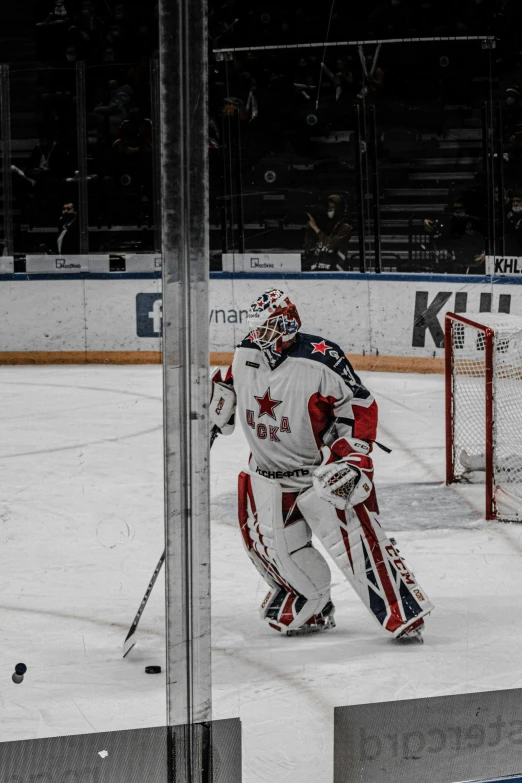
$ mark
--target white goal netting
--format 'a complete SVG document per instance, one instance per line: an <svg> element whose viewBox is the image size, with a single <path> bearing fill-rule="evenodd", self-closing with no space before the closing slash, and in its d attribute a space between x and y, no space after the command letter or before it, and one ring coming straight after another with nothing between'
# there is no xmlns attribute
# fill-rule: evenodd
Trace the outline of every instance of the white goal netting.
<svg viewBox="0 0 522 783"><path fill-rule="evenodd" d="M451 344L452 360L452 441L453 471L455 479L464 479L482 474L486 480L488 429L492 458L492 515L504 519L522 519L522 317L500 314L466 314L466 318L476 323L476 328L453 319ZM486 416L487 392L486 333L479 328L479 324L493 330L492 359L492 417Z"/></svg>

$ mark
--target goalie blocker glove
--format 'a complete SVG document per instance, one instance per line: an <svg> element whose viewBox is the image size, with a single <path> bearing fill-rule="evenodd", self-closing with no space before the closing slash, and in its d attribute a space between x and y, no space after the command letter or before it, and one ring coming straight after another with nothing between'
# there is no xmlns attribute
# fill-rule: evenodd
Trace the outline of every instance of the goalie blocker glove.
<svg viewBox="0 0 522 783"><path fill-rule="evenodd" d="M209 407L209 421L211 429L216 426L223 435L230 435L234 431L235 425L236 394L233 386L229 383L223 381L219 368L212 376L212 382L211 399Z"/></svg>
<svg viewBox="0 0 522 783"><path fill-rule="evenodd" d="M373 464L369 454L371 447L368 442L352 438L340 438L329 447L325 446L321 449L323 459L321 465L315 472L313 478L313 486L320 497L341 510L345 510L348 506L353 507L367 500L373 490Z"/></svg>

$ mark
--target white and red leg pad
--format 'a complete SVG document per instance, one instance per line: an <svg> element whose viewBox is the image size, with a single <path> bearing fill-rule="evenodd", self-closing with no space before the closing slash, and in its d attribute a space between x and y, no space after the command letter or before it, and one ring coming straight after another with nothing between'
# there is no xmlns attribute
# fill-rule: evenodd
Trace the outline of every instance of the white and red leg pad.
<svg viewBox="0 0 522 783"><path fill-rule="evenodd" d="M363 503L342 511L325 501L311 488L299 497L298 506L314 533L321 541L349 582L382 628L397 638L423 617L431 612L433 606L396 549L380 526L376 512L371 510Z"/></svg>
<svg viewBox="0 0 522 783"><path fill-rule="evenodd" d="M261 606L261 616L275 629L285 633L293 632L305 626L313 618L320 615L330 601L330 569L324 558L311 544L311 531L305 520L293 514L291 524L285 525L282 509L282 490L277 482L247 471L239 474L238 512L243 541L251 560L272 589Z"/></svg>

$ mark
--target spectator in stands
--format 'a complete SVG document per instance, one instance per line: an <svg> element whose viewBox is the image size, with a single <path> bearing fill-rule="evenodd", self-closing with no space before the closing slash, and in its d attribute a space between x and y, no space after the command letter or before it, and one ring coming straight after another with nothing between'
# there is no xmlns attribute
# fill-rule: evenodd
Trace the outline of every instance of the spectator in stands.
<svg viewBox="0 0 522 783"><path fill-rule="evenodd" d="M513 192L510 204L505 216L505 254L511 256L522 256L522 191L518 190Z"/></svg>
<svg viewBox="0 0 522 783"><path fill-rule="evenodd" d="M94 47L101 37L104 27L104 22L96 12L94 5L90 0L83 0L80 13L75 19L75 26L80 36L87 46Z"/></svg>
<svg viewBox="0 0 522 783"><path fill-rule="evenodd" d="M45 132L40 135L38 143L31 152L26 172L27 176L38 182L48 181L52 179L57 180L65 176L67 172L68 160L68 155L66 150L54 137L52 133Z"/></svg>
<svg viewBox="0 0 522 783"><path fill-rule="evenodd" d="M152 148L152 124L150 119L143 117L143 112L139 106L135 105L129 108L128 117L120 126L116 139L113 144L113 148L121 158L147 158Z"/></svg>
<svg viewBox="0 0 522 783"><path fill-rule="evenodd" d="M62 213L58 223L58 233L56 247L56 252L60 255L75 254L79 253L79 236L78 213L74 203L70 202L63 205Z"/></svg>
<svg viewBox="0 0 522 783"><path fill-rule="evenodd" d="M480 274L484 272L484 257L485 259L483 221L478 216L471 215L466 202L462 197L453 201L450 214L436 220L428 219L423 220L425 230L430 236L431 243L439 270L445 273L469 273Z"/></svg>
<svg viewBox="0 0 522 783"><path fill-rule="evenodd" d="M65 6L64 0L56 0L51 11L42 22L38 22L36 26L39 27L48 25L65 24L69 22L69 18L67 10Z"/></svg>
<svg viewBox="0 0 522 783"><path fill-rule="evenodd" d="M321 66L324 72L329 78L335 87L335 97L336 101L340 100L352 103L357 92L352 68L350 60L341 58L336 61L336 73L331 72L326 64L322 61Z"/></svg>
<svg viewBox="0 0 522 783"><path fill-rule="evenodd" d="M66 148L56 139L51 131L42 131L37 145L32 149L25 171L25 180L20 180L19 186L27 184L26 180L32 182L32 188L24 187L22 206L30 226L37 225L42 221L51 220L63 196L63 189L69 165L69 158Z"/></svg>
<svg viewBox="0 0 522 783"><path fill-rule="evenodd" d="M116 79L108 81L107 88L107 94L105 103L97 106L94 110L94 112L107 118L108 124L108 134L111 138L115 137L122 123L127 119L128 111L133 95L133 89L127 82L122 79Z"/></svg>
<svg viewBox="0 0 522 783"><path fill-rule="evenodd" d="M55 0L49 6L49 12L43 21L36 23L36 37L37 53L38 59L44 62L48 62L56 58L58 51L63 58L65 47L67 43L68 32L71 26L71 19L66 6L63 0Z"/></svg>
<svg viewBox="0 0 522 783"><path fill-rule="evenodd" d="M152 125L151 120L143 116L143 112L140 107L135 105L129 108L128 117L121 125L113 145L114 160L116 177L122 187L135 194L134 203L139 209L141 214L142 202L152 203Z"/></svg>
<svg viewBox="0 0 522 783"><path fill-rule="evenodd" d="M382 90L384 81L384 70L377 65L378 50L377 49L374 56L369 55L365 57L361 57L362 74L361 87L358 97L368 103L374 103L378 96Z"/></svg>
<svg viewBox="0 0 522 783"><path fill-rule="evenodd" d="M346 206L343 198L337 194L328 195L326 210L326 220L324 215L315 219L311 214L307 213L309 219L304 244L303 269L307 271L332 271L344 269L347 249L352 233L352 227L345 217L346 211Z"/></svg>
<svg viewBox="0 0 522 783"><path fill-rule="evenodd" d="M112 146L104 137L98 116L90 113L87 117L87 167L88 205L89 223L95 223L101 227L102 223L112 226L112 206L115 201L114 164ZM77 187L77 177L71 183L71 192L69 198L74 200L74 193L72 189Z"/></svg>

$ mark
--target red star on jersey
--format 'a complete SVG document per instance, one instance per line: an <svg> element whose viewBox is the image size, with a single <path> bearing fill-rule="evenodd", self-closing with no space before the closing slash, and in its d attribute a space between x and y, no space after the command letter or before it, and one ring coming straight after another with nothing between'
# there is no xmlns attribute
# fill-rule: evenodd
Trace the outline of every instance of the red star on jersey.
<svg viewBox="0 0 522 783"><path fill-rule="evenodd" d="M254 395L259 405L259 417L266 414L267 415L274 419L277 419L273 412L274 408L281 404L283 401L273 400L270 396L270 388L268 388L264 395L260 397Z"/></svg>
<svg viewBox="0 0 522 783"><path fill-rule="evenodd" d="M325 355L326 351L330 349L331 349L332 346L328 346L323 339L320 343L312 343L313 349L312 354L313 354L317 352L323 354L321 355Z"/></svg>

